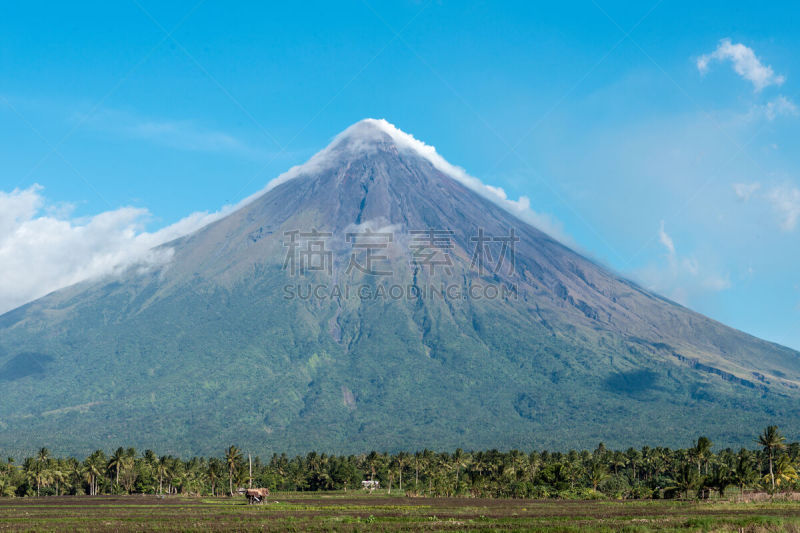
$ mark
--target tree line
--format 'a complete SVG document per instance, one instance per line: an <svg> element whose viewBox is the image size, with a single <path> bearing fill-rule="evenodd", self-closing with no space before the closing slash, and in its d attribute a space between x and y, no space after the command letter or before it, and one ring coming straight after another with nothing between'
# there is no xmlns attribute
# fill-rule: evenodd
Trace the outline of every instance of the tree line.
<svg viewBox="0 0 800 533"><path fill-rule="evenodd" d="M151 449L139 454L132 448L119 448L109 456L100 449L82 460L73 457L56 458L45 448L17 465L12 457L0 465L0 497L150 493L223 496L236 494L240 487L266 487L274 491L361 490L363 480L375 481L391 493L425 497L450 496L550 498L705 498L717 495L743 494L747 491L792 492L799 489L800 443L788 443L776 426L769 426L756 438L757 449L727 449L714 452L711 440L702 436L689 448L644 447L640 449L610 450L601 443L593 450L558 452L489 451L441 453L426 450L414 453L374 453L343 456L312 452L304 456L273 455L267 462L249 455L232 445L219 457L182 459L171 456L157 456Z"/></svg>

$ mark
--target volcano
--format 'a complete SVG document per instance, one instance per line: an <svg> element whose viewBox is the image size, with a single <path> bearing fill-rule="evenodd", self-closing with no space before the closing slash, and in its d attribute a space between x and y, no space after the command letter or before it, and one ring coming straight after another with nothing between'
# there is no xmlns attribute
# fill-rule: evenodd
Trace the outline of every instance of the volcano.
<svg viewBox="0 0 800 533"><path fill-rule="evenodd" d="M20 454L45 446L63 453L85 454L95 449L133 446L168 453L214 454L233 443L259 453L320 451L342 453L382 450L592 447L601 441L611 446L684 445L702 433L721 445L751 444L755 430L770 423L800 423L800 353L734 330L648 291L580 255L525 221L518 206L446 162L435 150L381 120L366 119L348 128L305 164L292 169L231 214L195 232L153 250L149 262L130 266L114 275L68 287L0 316L0 448Z"/></svg>

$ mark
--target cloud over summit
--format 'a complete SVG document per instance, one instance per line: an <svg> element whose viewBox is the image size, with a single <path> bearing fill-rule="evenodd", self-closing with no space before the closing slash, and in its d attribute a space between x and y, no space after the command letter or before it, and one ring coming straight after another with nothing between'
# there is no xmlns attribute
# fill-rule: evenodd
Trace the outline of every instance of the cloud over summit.
<svg viewBox="0 0 800 533"><path fill-rule="evenodd" d="M168 260L172 250L152 248L193 231L223 216L228 210L212 213L195 213L154 233L145 231L146 222L152 217L146 208L123 207L87 217L72 217L69 209L59 209L46 199L39 185L24 189L16 189L9 192L0 191L0 314L61 288L93 277L113 274L130 266L143 263L150 265Z"/></svg>
<svg viewBox="0 0 800 533"><path fill-rule="evenodd" d="M573 239L564 231L562 225L549 215L532 210L530 199L526 196L521 196L515 200L510 198L503 188L490 185L467 173L463 168L451 164L438 153L435 147L417 139L412 135L403 131L384 119L366 118L354 124L336 136L327 147L313 156L307 163L295 167L271 181L263 191L250 197L252 199L282 183L298 176L305 172L312 172L336 163L337 154L345 150L369 150L387 136L394 142L398 149L411 151L427 159L436 169L520 218L562 242L575 247Z"/></svg>

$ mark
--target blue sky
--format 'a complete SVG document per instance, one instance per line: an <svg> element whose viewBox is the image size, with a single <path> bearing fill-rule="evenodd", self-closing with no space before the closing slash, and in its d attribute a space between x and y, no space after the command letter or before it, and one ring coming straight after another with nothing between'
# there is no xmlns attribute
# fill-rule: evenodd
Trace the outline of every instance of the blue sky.
<svg viewBox="0 0 800 533"><path fill-rule="evenodd" d="M261 189L269 180L323 148L335 134L364 117L384 118L436 148L443 157L489 184L503 187L511 198L528 197L534 210L549 217L580 250L633 279L714 318L764 338L800 348L800 134L800 70L796 24L800 6L727 2L610 2L606 0L542 5L530 2L327 2L233 5L217 1L168 3L139 0L133 2L5 3L0 18L0 268L0 309L76 280L158 240L154 233L194 214L195 221Z"/></svg>

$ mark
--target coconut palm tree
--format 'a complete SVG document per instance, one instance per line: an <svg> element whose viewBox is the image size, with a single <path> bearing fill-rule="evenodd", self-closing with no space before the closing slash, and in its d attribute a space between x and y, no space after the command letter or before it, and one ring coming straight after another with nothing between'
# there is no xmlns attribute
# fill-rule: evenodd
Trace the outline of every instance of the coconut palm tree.
<svg viewBox="0 0 800 533"><path fill-rule="evenodd" d="M127 493L131 493L137 477L138 472L135 467L136 463L135 452L132 448L126 451L120 465L121 483Z"/></svg>
<svg viewBox="0 0 800 533"><path fill-rule="evenodd" d="M108 470L106 469L108 461L105 453L101 450L96 450L86 459L86 463L91 466L93 486L91 492L92 494L97 495L100 490L100 480L104 478L104 472Z"/></svg>
<svg viewBox="0 0 800 533"><path fill-rule="evenodd" d="M35 460L41 464L47 463L48 462L50 458L50 454L49 450L45 447L42 447L38 452Z"/></svg>
<svg viewBox="0 0 800 533"><path fill-rule="evenodd" d="M775 483L778 487L790 484L798 479L798 474L789 456L784 454L775 461L775 471L774 473Z"/></svg>
<svg viewBox="0 0 800 533"><path fill-rule="evenodd" d="M637 466L641 460L641 453L636 449L631 447L625 452L625 456L629 465L632 467L632 472L634 482L637 480Z"/></svg>
<svg viewBox="0 0 800 533"><path fill-rule="evenodd" d="M588 472L589 479L592 484L592 488L596 491L599 484L608 477L608 470L606 465L600 460L595 459L591 461Z"/></svg>
<svg viewBox="0 0 800 533"><path fill-rule="evenodd" d="M6 478L0 477L0 497L7 497L14 496L17 487L13 485L10 478Z"/></svg>
<svg viewBox="0 0 800 533"><path fill-rule="evenodd" d="M230 496L233 496L233 482L234 474L237 470L242 457L241 451L235 446L231 445L225 452L225 462L228 468L229 478L229 484Z"/></svg>
<svg viewBox="0 0 800 533"><path fill-rule="evenodd" d="M756 482L759 474L755 467L753 460L750 454L746 449L742 448L737 455L735 464L731 476L733 482L739 486L740 490L740 498L743 498L743 493L745 486L752 484Z"/></svg>
<svg viewBox="0 0 800 533"><path fill-rule="evenodd" d="M372 451L369 455L367 455L364 461L369 470L370 481L374 481L375 474L382 462L382 458L376 451Z"/></svg>
<svg viewBox="0 0 800 533"><path fill-rule="evenodd" d="M527 461L527 455L517 450L510 450L507 455L507 462L504 469L504 472L508 477L510 481L516 481L525 470Z"/></svg>
<svg viewBox="0 0 800 533"><path fill-rule="evenodd" d="M405 452L401 452L397 454L395 461L399 474L399 489L402 495L403 487L403 479L402 477L403 473L403 469L409 464L410 460L410 456Z"/></svg>
<svg viewBox="0 0 800 533"><path fill-rule="evenodd" d="M169 475L170 467L170 462L169 457L165 456L161 456L158 460L155 466L156 473L158 477L159 483L158 493L161 494L163 493L163 482L165 478Z"/></svg>
<svg viewBox="0 0 800 533"><path fill-rule="evenodd" d="M216 497L216 484L219 478L219 473L221 469L221 465L220 461L216 458L211 458L208 462L206 471L206 475L211 485L211 495Z"/></svg>
<svg viewBox="0 0 800 533"><path fill-rule="evenodd" d="M39 460L39 455L35 458L27 458L24 464L23 468L25 475L30 482L32 484L36 486L36 496L40 497L40 490L42 486L48 486L50 478L49 475L49 471L45 462Z"/></svg>
<svg viewBox="0 0 800 533"><path fill-rule="evenodd" d="M624 468L628 462L624 453L620 451L615 451L612 455L611 463L614 469L614 474L617 475L620 468Z"/></svg>
<svg viewBox="0 0 800 533"><path fill-rule="evenodd" d="M105 468L106 460L104 452L101 450L97 450L86 459L85 464L87 477L90 484L90 495L97 495L99 491L99 479L103 474Z"/></svg>
<svg viewBox="0 0 800 533"><path fill-rule="evenodd" d="M684 494L687 499L690 491L698 489L700 485L701 481L700 477L695 469L691 466L687 464L683 464L680 468L675 479L674 478L675 488L684 493Z"/></svg>
<svg viewBox="0 0 800 533"><path fill-rule="evenodd" d="M421 452L417 451L414 455L415 476L414 489L414 493L419 495L418 487L420 467L421 456Z"/></svg>
<svg viewBox="0 0 800 533"><path fill-rule="evenodd" d="M67 480L68 476L68 471L62 467L62 465L58 463L54 463L52 467L48 469L51 482L54 482L56 487L56 496L60 496L61 485Z"/></svg>
<svg viewBox="0 0 800 533"><path fill-rule="evenodd" d="M48 486L50 478L48 469L50 461L50 453L48 449L44 447L39 450L39 451L34 459L28 462L28 463L25 469L27 477L35 482L37 490L37 497L40 496L40 492L41 486Z"/></svg>
<svg viewBox="0 0 800 533"><path fill-rule="evenodd" d="M539 470L542 465L542 459L540 454L534 451L529 454L527 464L527 468L528 480L533 483L537 475Z"/></svg>
<svg viewBox="0 0 800 533"><path fill-rule="evenodd" d="M758 438L758 442L764 449L768 456L769 464L769 475L771 482L771 488L774 491L776 485L773 464L775 451L785 447L785 437L779 432L778 427L773 425L774 426L768 426Z"/></svg>
<svg viewBox="0 0 800 533"><path fill-rule="evenodd" d="M691 455L697 463L697 470L699 475L701 472L701 464L706 463L706 474L707 472L707 462L711 452L712 444L711 440L706 437L702 436L697 439L695 446L690 451Z"/></svg>
<svg viewBox="0 0 800 533"><path fill-rule="evenodd" d="M12 475L16 468L14 462L15 464L15 462L14 458L9 456L6 461L5 468L6 472L10 475Z"/></svg>
<svg viewBox="0 0 800 533"><path fill-rule="evenodd" d="M108 465L108 469L115 471L115 485L119 485L119 480L120 470L122 466L126 456L125 451L122 447L118 447L114 454L110 457Z"/></svg>
<svg viewBox="0 0 800 533"><path fill-rule="evenodd" d="M88 462L85 462L80 465L79 470L79 474L82 479L86 481L89 486L89 496L94 495L94 477Z"/></svg>
<svg viewBox="0 0 800 533"><path fill-rule="evenodd" d="M470 458L469 454L464 453L462 449L458 448L454 453L452 457L452 466L456 469L455 489L457 493L459 484L459 473L462 468L466 469L470 462Z"/></svg>
<svg viewBox="0 0 800 533"><path fill-rule="evenodd" d="M71 458L68 462L67 472L69 481L73 487L80 487L83 474L83 464L79 462L76 458Z"/></svg>

